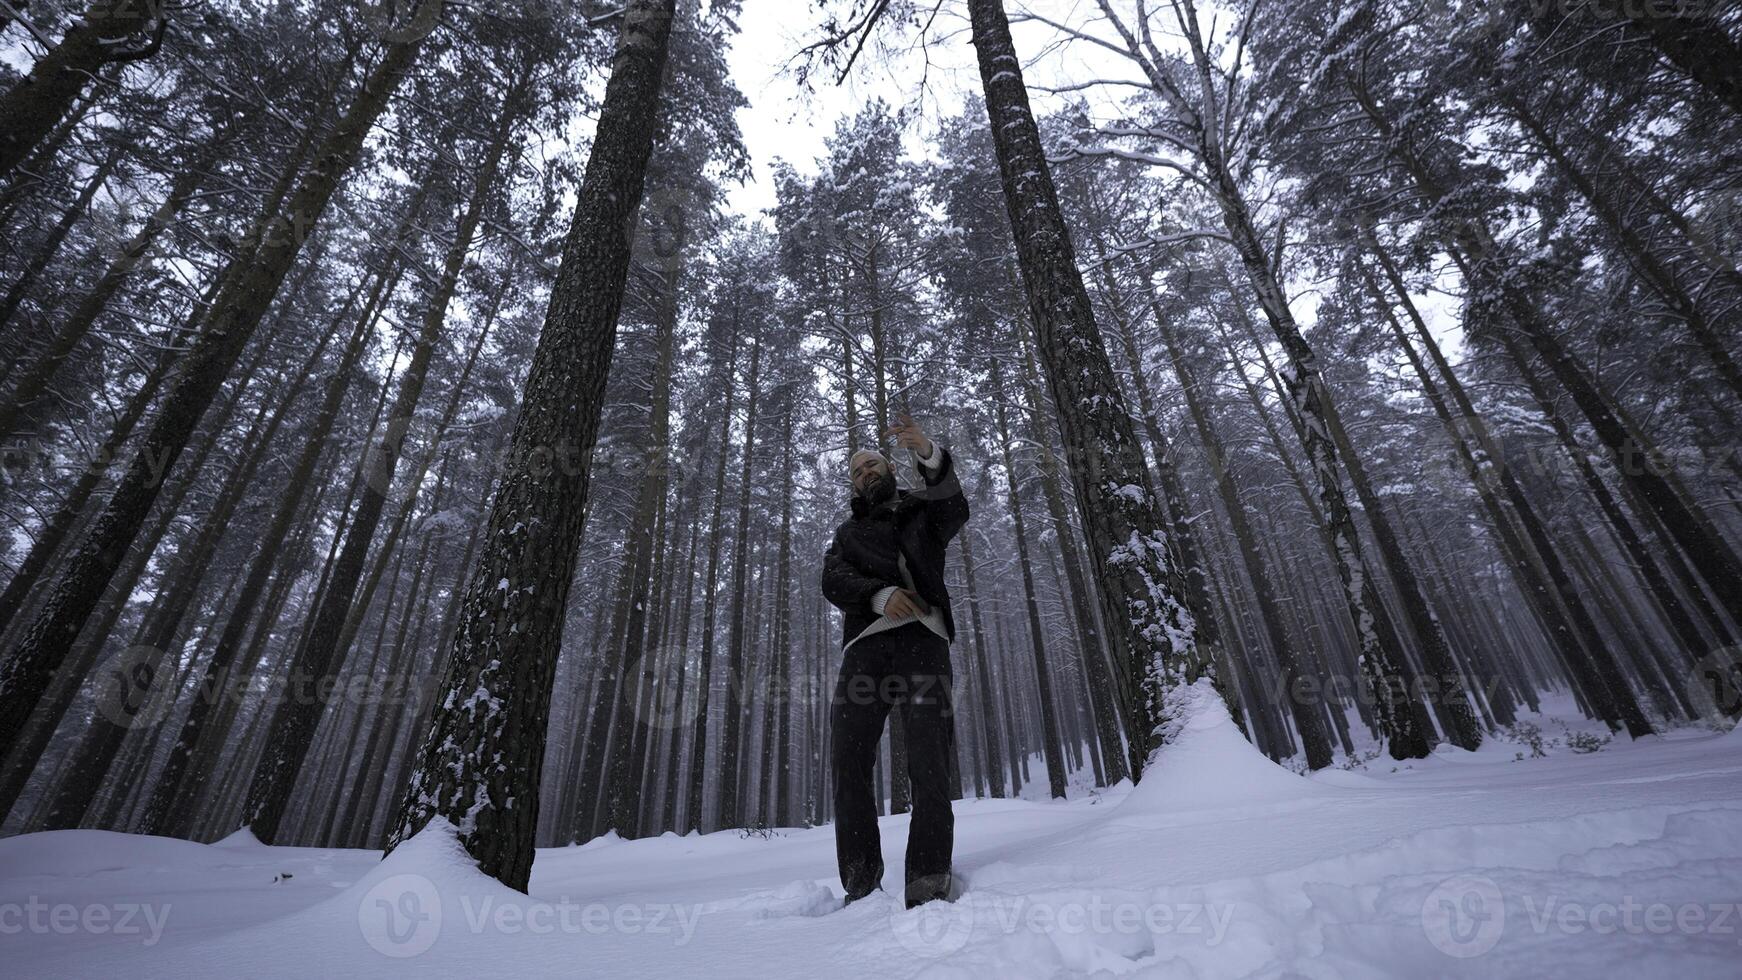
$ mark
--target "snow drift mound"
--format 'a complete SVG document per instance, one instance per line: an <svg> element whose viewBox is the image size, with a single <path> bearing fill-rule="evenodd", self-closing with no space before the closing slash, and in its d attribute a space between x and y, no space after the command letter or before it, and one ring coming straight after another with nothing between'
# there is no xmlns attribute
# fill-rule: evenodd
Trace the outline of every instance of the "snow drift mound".
<svg viewBox="0 0 1742 980"><path fill-rule="evenodd" d="M243 826L220 840L213 842L210 846L222 848L250 848L267 847L248 826Z"/></svg>
<svg viewBox="0 0 1742 980"><path fill-rule="evenodd" d="M344 889L293 914L191 946L177 968L201 975L242 975L249 963L297 964L304 975L379 976L412 971L422 953L434 949L466 967L470 976L493 975L508 961L516 941L528 939L530 911L541 904L485 875L459 842L453 824L439 817Z"/></svg>
<svg viewBox="0 0 1742 980"><path fill-rule="evenodd" d="M1177 697L1174 714L1181 719L1181 729L1173 741L1159 751L1121 807L1121 811L1175 812L1284 802L1328 795L1335 790L1301 777L1270 761L1253 746L1234 722L1221 699L1206 679L1197 681Z"/></svg>

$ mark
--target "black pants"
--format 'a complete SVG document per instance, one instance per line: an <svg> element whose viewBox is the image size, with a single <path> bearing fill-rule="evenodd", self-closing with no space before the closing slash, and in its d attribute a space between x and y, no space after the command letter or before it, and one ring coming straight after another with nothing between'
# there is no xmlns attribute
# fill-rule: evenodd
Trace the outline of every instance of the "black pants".
<svg viewBox="0 0 1742 980"><path fill-rule="evenodd" d="M954 750L952 682L948 642L917 622L860 639L846 650L832 699L831 720L836 840L840 877L849 899L861 898L878 887L883 873L873 773L882 731L892 706L901 712L913 809L906 853L905 880L909 899L938 897L948 888L953 844L949 757Z"/></svg>

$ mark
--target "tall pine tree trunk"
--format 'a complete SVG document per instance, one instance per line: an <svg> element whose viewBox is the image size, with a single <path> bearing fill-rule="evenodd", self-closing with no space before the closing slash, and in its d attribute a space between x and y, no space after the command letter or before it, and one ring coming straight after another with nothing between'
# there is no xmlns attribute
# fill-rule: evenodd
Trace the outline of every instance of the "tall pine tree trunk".
<svg viewBox="0 0 1742 980"><path fill-rule="evenodd" d="M317 691L328 688L338 660L345 655L344 641L364 566L397 473L397 468L472 241L490 197L519 112L517 107L526 80L524 72L517 85L510 85L497 126L474 179L466 209L449 244L439 279L428 297L418 335L379 441L369 447L362 463L364 485L329 584L313 616L309 638L293 662L290 675L293 685L309 678ZM245 822L262 842L272 843L316 729L328 705L320 697L286 696L275 715L267 749L245 805Z"/></svg>
<svg viewBox="0 0 1742 980"><path fill-rule="evenodd" d="M1206 452L1218 492L1232 528L1272 652L1282 668L1279 688L1289 700L1309 769L1316 770L1331 765L1332 749L1317 712L1316 700L1304 697L1307 676L1299 655L1286 630L1277 594L1257 545L1245 505L1234 482L1230 459L1205 403L1207 394L1169 325L1158 315L1156 319L1171 364L1182 386L1190 416Z"/></svg>
<svg viewBox="0 0 1742 980"><path fill-rule="evenodd" d="M207 316L203 333L181 360L178 377L150 431L100 517L66 561L60 579L40 614L0 669L0 743L11 743L35 706L70 645L96 605L158 495L162 474L172 469L196 426L273 300L313 227L359 154L365 138L416 57L422 37L392 42L364 81L353 104L324 140L313 165L283 209L264 216L254 230L259 246L247 262L235 268Z"/></svg>
<svg viewBox="0 0 1742 980"><path fill-rule="evenodd" d="M510 468L498 485L437 704L388 849L399 845L433 819L450 820L482 871L523 892L530 877L551 690L589 488L589 473L631 253L629 236L641 198L674 11L674 0L634 0L627 6L586 172L545 323L533 359L508 454Z"/></svg>
<svg viewBox="0 0 1742 980"><path fill-rule="evenodd" d="M1665 58L1737 114L1742 114L1742 49L1715 14L1724 5L1703 3L1663 5L1629 2L1617 4L1612 8L1594 4L1586 7L1594 16L1603 17L1598 11L1615 10L1628 19L1635 32L1645 35Z"/></svg>
<svg viewBox="0 0 1742 980"><path fill-rule="evenodd" d="M711 708L720 558L721 554L726 473L730 454L728 441L736 389L734 374L739 335L736 317L724 359L723 378L726 390L718 438L712 443L717 456L711 510L707 567L702 596L703 617L698 657L699 674L696 690L690 768L687 778L686 805L681 830L703 829L706 761Z"/></svg>
<svg viewBox="0 0 1742 980"><path fill-rule="evenodd" d="M746 380L747 397L743 447L744 452L734 557L732 588L733 618L728 635L726 690L721 739L719 823L723 827L737 827L742 821L740 776L743 730L747 712L743 698L749 683L745 659L746 634L750 628L748 577L750 519L750 500L753 488L753 464L759 390L760 342L753 338L750 364Z"/></svg>
<svg viewBox="0 0 1742 980"><path fill-rule="evenodd" d="M165 8L150 0L95 0L78 17L67 21L71 26L60 42L34 63L28 74L18 79L0 99L0 118L7 121L0 133L0 178L10 174L40 141L44 140L73 108L87 83L100 68L115 61L136 60L153 52L163 33ZM155 28L157 35L155 41L145 36Z"/></svg>
<svg viewBox="0 0 1742 980"><path fill-rule="evenodd" d="M999 362L995 357L988 359L1001 457L1007 480L1007 503L1013 523L1017 562L1022 574L1024 605L1027 616L1040 713L1042 748L1048 772L1050 793L1054 799L1066 796L1067 774L1060 739L1060 726L1053 706L1052 683L1053 669L1047 658L1044 628L1041 622L1023 512L1019 492L1019 482L1011 451L1012 438L1005 408L1005 399Z"/></svg>
<svg viewBox="0 0 1742 980"><path fill-rule="evenodd" d="M1055 530L1070 594L1068 598L1080 640L1080 653L1091 707L1105 784L1117 783L1128 776L1118 708L1118 692L1109 666L1105 645L1091 606L1090 587L1083 573L1083 564L1078 550L1076 532L1067 515L1058 462L1053 452L1054 434L1039 387L1039 383L1027 332L1019 332L1023 362L1023 392L1028 415L1036 437L1043 493L1050 520Z"/></svg>
<svg viewBox="0 0 1742 980"><path fill-rule="evenodd" d="M645 750L645 738L651 718L641 700L656 682L654 671L658 644L648 643L649 582L658 580L654 550L661 544L655 535L658 511L667 497L670 468L670 399L678 309L678 276L660 276L657 284L659 303L655 327L655 362L648 386L651 393L649 434L636 507L628 533L638 539L630 551L639 567L634 577L634 592L623 634L621 677L631 683L618 682L617 715L605 773L605 807L607 824L626 838L639 837L642 809L641 755Z"/></svg>
<svg viewBox="0 0 1742 980"><path fill-rule="evenodd" d="M1183 603L1188 586L1169 554L1167 516L1149 484L1143 455L1096 324L1033 115L1001 0L969 0L971 28L1007 209L1039 349L1061 418L1061 434L1112 646L1130 679L1130 770L1138 779L1150 756L1177 732L1184 719L1183 689L1201 677L1212 677L1211 659L1196 644L1193 619Z"/></svg>

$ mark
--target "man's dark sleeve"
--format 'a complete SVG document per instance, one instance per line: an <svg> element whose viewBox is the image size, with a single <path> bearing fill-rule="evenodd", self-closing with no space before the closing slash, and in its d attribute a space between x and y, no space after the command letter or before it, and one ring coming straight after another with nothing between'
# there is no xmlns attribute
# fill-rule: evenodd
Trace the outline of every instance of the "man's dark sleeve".
<svg viewBox="0 0 1742 980"><path fill-rule="evenodd" d="M871 600L881 590L891 584L863 573L842 555L838 540L834 541L826 553L822 581L822 589L825 599L844 611L872 611Z"/></svg>
<svg viewBox="0 0 1742 980"><path fill-rule="evenodd" d="M921 463L916 467L925 484L919 495L925 497L927 522L933 533L944 543L950 542L965 524L969 516L969 507L964 493L955 474L953 456L948 450L940 446L936 449L942 460L935 470Z"/></svg>

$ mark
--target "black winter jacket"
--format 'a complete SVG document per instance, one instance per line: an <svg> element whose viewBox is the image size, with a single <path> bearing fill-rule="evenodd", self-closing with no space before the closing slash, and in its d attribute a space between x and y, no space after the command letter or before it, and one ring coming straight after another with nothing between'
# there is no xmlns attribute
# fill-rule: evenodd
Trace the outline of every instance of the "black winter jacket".
<svg viewBox="0 0 1742 980"><path fill-rule="evenodd" d="M896 556L903 553L917 592L927 603L942 610L944 622L952 640L955 632L945 574L946 548L969 517L969 507L954 472L953 459L947 449L938 447L943 459L935 474L923 466L917 467L926 485L912 491L898 490L896 505L874 508L855 493L851 500L853 515L839 527L825 556L822 585L825 598L843 611L843 648L879 617L870 601L885 586L904 586Z"/></svg>

